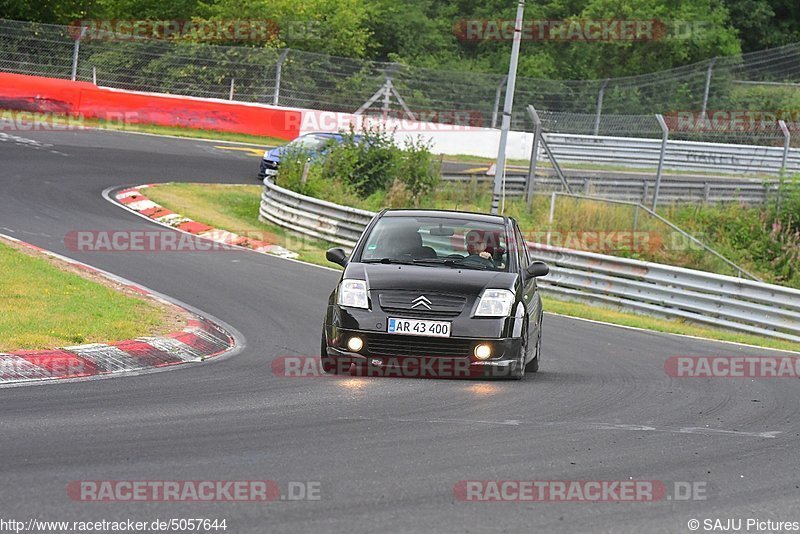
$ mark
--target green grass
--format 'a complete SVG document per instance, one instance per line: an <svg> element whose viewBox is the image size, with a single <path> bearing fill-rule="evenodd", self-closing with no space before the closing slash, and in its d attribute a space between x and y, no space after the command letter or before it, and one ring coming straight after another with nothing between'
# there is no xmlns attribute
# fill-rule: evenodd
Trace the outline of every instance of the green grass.
<svg viewBox="0 0 800 534"><path fill-rule="evenodd" d="M31 113L31 116L38 120L43 120L50 124L59 125L82 126L86 128L106 129L110 130L173 136L180 137L210 139L224 141L255 144L265 146L272 146L285 144L287 140L268 136L260 136L204 129L195 129L183 127L164 126L151 124L135 124L86 118L79 122L65 114L53 114ZM10 117L9 114L21 112L0 109L0 117Z"/></svg>
<svg viewBox="0 0 800 534"><path fill-rule="evenodd" d="M32 256L0 242L0 296L0 351L46 349L97 342L110 342L163 333L170 320L165 310L138 297L128 295L59 267L53 260Z"/></svg>
<svg viewBox="0 0 800 534"><path fill-rule="evenodd" d="M146 189L146 195L156 202L180 214L216 227L238 233L255 232L266 233L284 247L299 253L302 261L334 268L339 267L325 260L325 249L336 245L317 240L311 240L257 220L261 186L236 186L216 184L167 184ZM545 310L554 313L668 333L681 334L716 340L727 341L785 350L798 350L797 345L789 342L709 328L677 320L660 319L616 310L608 308L558 300L548 297L544 301Z"/></svg>
<svg viewBox="0 0 800 534"><path fill-rule="evenodd" d="M289 232L278 226L264 223L257 219L262 186L255 185L191 184L169 184L148 188L144 194L157 203L182 215L211 226L279 245L299 254L299 260L335 268L339 267L325 260L325 251L333 245L317 240Z"/></svg>
<svg viewBox="0 0 800 534"><path fill-rule="evenodd" d="M586 163L567 163L559 162L560 167L564 170L576 170L618 172L655 174L656 169L652 167L638 167L621 165ZM496 163L496 158L489 158L463 154L442 156L444 163L473 163L487 168L491 165ZM697 171L672 169L665 172L664 176L677 175L691 175L715 177L720 176L734 177L739 176L730 173L707 171ZM529 159L509 159L506 163L506 170L522 171L527 172L529 165ZM774 175L763 173L751 173L742 176L743 179L775 179ZM540 161L536 164L538 169L553 169L549 161Z"/></svg>

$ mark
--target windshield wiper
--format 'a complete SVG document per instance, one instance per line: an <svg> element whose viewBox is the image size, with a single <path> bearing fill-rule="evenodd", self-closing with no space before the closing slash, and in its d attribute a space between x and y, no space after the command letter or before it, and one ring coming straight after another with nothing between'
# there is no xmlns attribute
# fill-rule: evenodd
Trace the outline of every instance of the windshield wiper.
<svg viewBox="0 0 800 534"><path fill-rule="evenodd" d="M417 259L413 260L413 264L439 264L454 267L462 267L470 269L485 270L489 268L488 266L480 263L466 262L466 258L432 258L428 259Z"/></svg>
<svg viewBox="0 0 800 534"><path fill-rule="evenodd" d="M385 258L374 259L370 259L362 260L362 263L373 263L390 264L394 264L413 265L413 262L408 260L403 260L395 258L389 258L385 257Z"/></svg>

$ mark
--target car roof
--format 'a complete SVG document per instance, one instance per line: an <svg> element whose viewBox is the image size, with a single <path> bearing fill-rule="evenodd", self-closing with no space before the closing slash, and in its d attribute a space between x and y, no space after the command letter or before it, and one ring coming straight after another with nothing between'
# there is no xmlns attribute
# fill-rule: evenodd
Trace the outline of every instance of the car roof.
<svg viewBox="0 0 800 534"><path fill-rule="evenodd" d="M498 224L505 224L508 220L505 216L463 211L449 210L419 209L387 209L382 212L381 216L404 217L436 217L465 219L477 222L482 222Z"/></svg>
<svg viewBox="0 0 800 534"><path fill-rule="evenodd" d="M339 140L343 139L344 135L343 133L333 132L310 132L303 134L299 137L313 136L334 138ZM363 136L357 134L352 137L359 139L363 137Z"/></svg>

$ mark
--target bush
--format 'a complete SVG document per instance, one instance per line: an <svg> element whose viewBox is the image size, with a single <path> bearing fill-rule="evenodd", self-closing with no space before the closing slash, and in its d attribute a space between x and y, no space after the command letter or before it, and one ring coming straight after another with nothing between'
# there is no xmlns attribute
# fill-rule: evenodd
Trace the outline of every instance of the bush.
<svg viewBox="0 0 800 534"><path fill-rule="evenodd" d="M343 134L343 143L331 143L326 157L322 165L322 177L331 180L341 180L353 188L362 199L368 197L378 190L386 190L397 176L402 156L399 149L390 135L379 129L368 130L361 134L357 134L352 130Z"/></svg>
<svg viewBox="0 0 800 534"><path fill-rule="evenodd" d="M371 129L358 134L352 131L342 133L342 142L331 141L325 148L325 158L315 158L301 148L292 148L282 155L278 178L282 186L310 196L322 196L346 204L348 198L354 197L378 208L388 201L392 207L419 206L420 200L434 190L440 179L440 166L436 157L431 153L429 144L417 139L406 140L402 147L397 145L391 134L379 129ZM305 180L301 179L307 162L308 168Z"/></svg>

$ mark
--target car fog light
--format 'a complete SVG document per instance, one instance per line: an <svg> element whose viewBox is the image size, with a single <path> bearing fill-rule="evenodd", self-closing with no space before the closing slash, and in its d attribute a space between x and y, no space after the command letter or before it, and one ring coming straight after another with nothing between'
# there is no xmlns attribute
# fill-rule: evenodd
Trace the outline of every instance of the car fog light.
<svg viewBox="0 0 800 534"><path fill-rule="evenodd" d="M491 346L488 344L480 344L475 347L474 352L475 357L481 360L486 360L490 358L492 353Z"/></svg>
<svg viewBox="0 0 800 534"><path fill-rule="evenodd" d="M350 338L347 342L347 346L350 351L355 352L359 352L363 347L363 340L359 337L355 336Z"/></svg>

